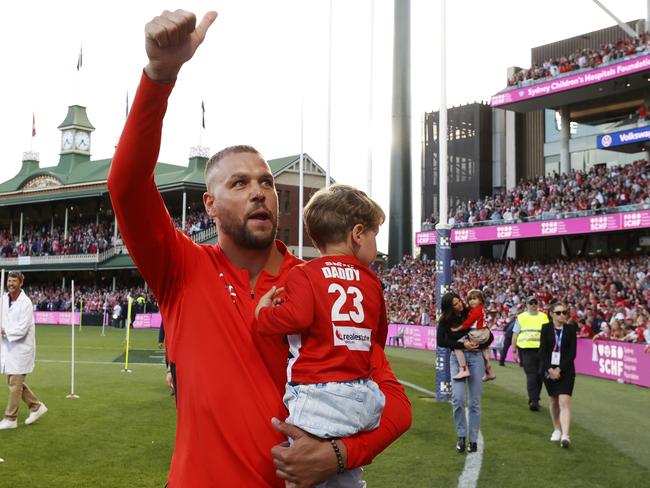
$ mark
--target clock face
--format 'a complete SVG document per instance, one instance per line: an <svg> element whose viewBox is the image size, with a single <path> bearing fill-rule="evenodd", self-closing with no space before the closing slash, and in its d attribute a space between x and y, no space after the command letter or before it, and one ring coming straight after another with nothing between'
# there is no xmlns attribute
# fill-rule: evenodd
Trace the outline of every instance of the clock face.
<svg viewBox="0 0 650 488"><path fill-rule="evenodd" d="M67 131L63 131L62 136L61 146L62 150L68 150L72 149L73 143L74 135L72 130L65 130Z"/></svg>
<svg viewBox="0 0 650 488"><path fill-rule="evenodd" d="M88 151L90 144L90 137L89 133L85 132L77 132L75 136L75 148L84 151Z"/></svg>

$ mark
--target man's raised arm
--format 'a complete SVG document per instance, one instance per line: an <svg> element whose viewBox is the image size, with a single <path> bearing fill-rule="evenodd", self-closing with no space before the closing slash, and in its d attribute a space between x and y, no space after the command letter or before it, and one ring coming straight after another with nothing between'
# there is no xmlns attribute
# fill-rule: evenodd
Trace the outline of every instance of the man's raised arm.
<svg viewBox="0 0 650 488"><path fill-rule="evenodd" d="M160 301L166 293L164 283L172 281L168 275L170 262L168 258L177 247L178 236L154 181L154 171L159 152L163 119L174 81L183 64L190 59L205 37L207 30L216 18L216 12L208 12L197 27L195 14L178 10L174 12L165 11L145 26L145 47L149 59L111 165L108 180L108 189L122 236L137 266Z"/></svg>

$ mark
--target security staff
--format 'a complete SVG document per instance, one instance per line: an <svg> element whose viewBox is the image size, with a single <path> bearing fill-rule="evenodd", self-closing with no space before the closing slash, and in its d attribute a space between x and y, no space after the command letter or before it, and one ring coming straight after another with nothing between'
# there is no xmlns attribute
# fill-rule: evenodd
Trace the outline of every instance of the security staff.
<svg viewBox="0 0 650 488"><path fill-rule="evenodd" d="M520 362L524 369L527 381L528 400L528 404L531 411L539 411L540 408L539 403L543 379L539 371L539 364L540 360L539 356L540 340L542 325L549 321L548 316L544 313L539 311L539 302L533 295L526 300L527 307L526 311L518 315L513 331L512 343L516 345L513 350L513 354L515 361ZM521 362L518 354L521 353Z"/></svg>

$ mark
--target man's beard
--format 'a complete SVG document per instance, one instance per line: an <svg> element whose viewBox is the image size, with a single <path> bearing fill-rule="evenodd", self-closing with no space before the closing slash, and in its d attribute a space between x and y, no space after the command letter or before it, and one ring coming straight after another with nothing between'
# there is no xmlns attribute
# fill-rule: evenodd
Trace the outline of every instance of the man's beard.
<svg viewBox="0 0 650 488"><path fill-rule="evenodd" d="M244 248L258 250L264 249L270 246L275 240L277 232L277 219L266 206L261 205L247 213L242 220L227 212L222 211L219 219L221 230L233 240L238 245ZM248 216L255 211L263 209L269 212L272 229L268 234L264 235L254 234L247 228Z"/></svg>

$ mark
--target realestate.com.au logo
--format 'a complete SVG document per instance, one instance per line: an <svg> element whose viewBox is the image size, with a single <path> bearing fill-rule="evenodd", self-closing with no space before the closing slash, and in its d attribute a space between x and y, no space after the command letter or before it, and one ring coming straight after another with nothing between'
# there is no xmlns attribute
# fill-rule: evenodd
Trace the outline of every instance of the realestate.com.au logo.
<svg viewBox="0 0 650 488"><path fill-rule="evenodd" d="M371 343L371 329L343 326L337 326L333 324L333 328L334 346L346 346L349 350L369 351Z"/></svg>

